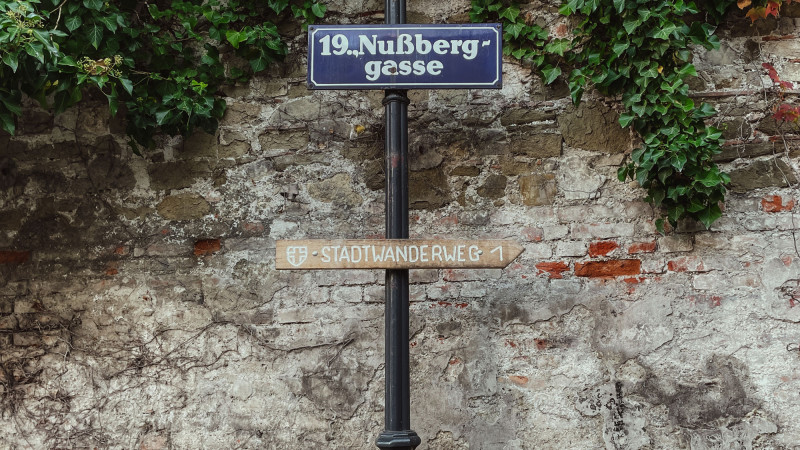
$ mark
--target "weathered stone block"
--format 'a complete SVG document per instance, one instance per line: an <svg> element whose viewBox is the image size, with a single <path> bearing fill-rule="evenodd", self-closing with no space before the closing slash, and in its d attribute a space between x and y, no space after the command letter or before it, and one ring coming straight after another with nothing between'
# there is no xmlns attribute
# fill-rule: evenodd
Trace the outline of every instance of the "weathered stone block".
<svg viewBox="0 0 800 450"><path fill-rule="evenodd" d="M21 135L42 133L49 132L53 125L54 116L40 107L34 106L27 106L22 108L22 115L17 122L18 124L17 133Z"/></svg>
<svg viewBox="0 0 800 450"><path fill-rule="evenodd" d="M323 153L303 153L305 154L291 153L293 154L282 155L274 158L273 161L275 170L281 172L285 171L288 167L306 165L318 163L318 164L329 165L331 161L329 156Z"/></svg>
<svg viewBox="0 0 800 450"><path fill-rule="evenodd" d="M23 332L19 333L13 333L13 345L15 346L24 347L39 346L43 345L42 335L38 333L32 332Z"/></svg>
<svg viewBox="0 0 800 450"><path fill-rule="evenodd" d="M164 199L158 204L157 209L158 213L167 220L188 220L199 219L210 212L210 204L199 194L180 194L169 196Z"/></svg>
<svg viewBox="0 0 800 450"><path fill-rule="evenodd" d="M565 142L569 147L608 153L619 153L628 150L632 144L630 132L621 128L618 121L619 115L609 107L599 102L585 101L577 108L569 107L566 112L558 117L558 125Z"/></svg>
<svg viewBox="0 0 800 450"><path fill-rule="evenodd" d="M345 173L340 173L324 180L310 183L308 187L308 192L311 197L317 200L328 203L332 203L338 206L354 207L362 203L362 198L359 194L355 192L352 186L352 179L350 175Z"/></svg>
<svg viewBox="0 0 800 450"><path fill-rule="evenodd" d="M93 136L107 136L110 132L109 124L110 118L108 104L104 102L103 104L92 103L86 104L82 104L78 111L78 115L75 133L84 140Z"/></svg>
<svg viewBox="0 0 800 450"><path fill-rule="evenodd" d="M552 158L560 156L562 151L562 138L560 134L544 133L531 134L521 131L510 136L507 146L508 151L513 154L526 156L532 158Z"/></svg>
<svg viewBox="0 0 800 450"><path fill-rule="evenodd" d="M571 233L572 237L577 239L596 238L604 239L618 237L626 237L634 235L634 225L631 223L597 223L595 224L574 224L571 229Z"/></svg>
<svg viewBox="0 0 800 450"><path fill-rule="evenodd" d="M723 146L721 152L713 157L713 161L720 163L729 162L739 158L753 158L773 154L776 150L774 142L764 141L766 142L751 142L740 144L727 145Z"/></svg>
<svg viewBox="0 0 800 450"><path fill-rule="evenodd" d="M36 313L18 314L18 328L23 331L28 330L32 331L39 330L50 330L59 328L65 325L68 321L64 320L54 313L42 312Z"/></svg>
<svg viewBox="0 0 800 450"><path fill-rule="evenodd" d="M380 159L382 160L383 153L381 143L374 139L358 139L346 145L341 151L342 156L350 160L357 162L362 162L367 160Z"/></svg>
<svg viewBox="0 0 800 450"><path fill-rule="evenodd" d="M260 104L242 102L240 101L228 101L227 108L222 120L225 124L240 124L250 122L258 119L261 113L262 108Z"/></svg>
<svg viewBox="0 0 800 450"><path fill-rule="evenodd" d="M772 159L770 160L760 160L754 161L746 167L739 169L730 172L731 182L731 191L741 193L760 188L769 187L785 187L796 184L797 180L792 170L786 163L779 159Z"/></svg>
<svg viewBox="0 0 800 450"><path fill-rule="evenodd" d="M13 312L14 308L14 297L8 296L0 296L0 314L9 314Z"/></svg>
<svg viewBox="0 0 800 450"><path fill-rule="evenodd" d="M450 176L456 176L475 177L480 174L480 168L476 166L472 165L458 166L454 168L450 171Z"/></svg>
<svg viewBox="0 0 800 450"><path fill-rule="evenodd" d="M556 115L551 112L547 112L529 108L512 108L503 113L500 117L500 121L502 126L521 125L528 124L534 122L553 120L556 120Z"/></svg>
<svg viewBox="0 0 800 450"><path fill-rule="evenodd" d="M587 243L580 241L561 241L556 244L555 255L561 257L584 257L587 253Z"/></svg>
<svg viewBox="0 0 800 450"><path fill-rule="evenodd" d="M502 175L490 175L485 181L477 190L477 194L482 197L492 199L497 199L505 196L505 190L507 183L507 178Z"/></svg>
<svg viewBox="0 0 800 450"><path fill-rule="evenodd" d="M409 172L409 201L411 209L434 209L442 207L451 201L452 195L445 175L441 167L433 169L413 172Z"/></svg>
<svg viewBox="0 0 800 450"><path fill-rule="evenodd" d="M8 315L0 317L0 331L5 332L16 329L18 324L17 317L13 315Z"/></svg>
<svg viewBox="0 0 800 450"><path fill-rule="evenodd" d="M362 165L364 172L364 181L367 188L374 191L383 189L385 186L385 179L383 161L381 160L371 160L366 162Z"/></svg>
<svg viewBox="0 0 800 450"><path fill-rule="evenodd" d="M219 146L218 153L219 158L239 158L249 153L251 146L249 142L238 140Z"/></svg>
<svg viewBox="0 0 800 450"><path fill-rule="evenodd" d="M748 123L742 118L738 117L727 121L722 125L722 137L727 140L734 139L747 139L752 135L752 131Z"/></svg>
<svg viewBox="0 0 800 450"><path fill-rule="evenodd" d="M0 157L4 157L17 159L18 158L27 159L29 153L28 144L22 141L14 139L11 139L7 138L0 138Z"/></svg>
<svg viewBox="0 0 800 450"><path fill-rule="evenodd" d="M133 188L136 184L136 179L130 166L121 156L121 151L112 139L111 150L99 150L87 165L87 172L94 188L101 191L110 189L129 190Z"/></svg>
<svg viewBox="0 0 800 450"><path fill-rule="evenodd" d="M686 252L693 250L693 239L692 235L686 234L682 234L680 235L672 235L660 237L658 240L658 247L660 251L665 253Z"/></svg>
<svg viewBox="0 0 800 450"><path fill-rule="evenodd" d="M16 230L20 229L25 220L27 216L27 212L22 209L11 209L0 214L0 230Z"/></svg>
<svg viewBox="0 0 800 450"><path fill-rule="evenodd" d="M177 152L176 156L180 158L216 158L219 145L217 136L206 133L201 130L197 130L190 136L184 140L181 150Z"/></svg>
<svg viewBox="0 0 800 450"><path fill-rule="evenodd" d="M536 206L549 205L554 203L557 192L557 188L554 174L550 173L536 173L529 175L519 177L520 194L522 194L523 204L527 206Z"/></svg>
<svg viewBox="0 0 800 450"><path fill-rule="evenodd" d="M269 131L259 136L259 142L263 151L270 157L270 151L277 150L297 150L305 148L309 142L309 134L305 128L300 130Z"/></svg>
<svg viewBox="0 0 800 450"><path fill-rule="evenodd" d="M204 161L176 161L152 164L148 168L151 188L158 190L182 189L190 186L199 178L211 177L212 171L209 163Z"/></svg>
<svg viewBox="0 0 800 450"><path fill-rule="evenodd" d="M323 103L318 99L310 97L303 97L282 105L279 109L280 118L284 120L299 121L307 122L318 119L323 116Z"/></svg>
<svg viewBox="0 0 800 450"><path fill-rule="evenodd" d="M260 79L254 83L254 93L257 95L269 98L281 96L287 94L287 85L285 81L265 81Z"/></svg>

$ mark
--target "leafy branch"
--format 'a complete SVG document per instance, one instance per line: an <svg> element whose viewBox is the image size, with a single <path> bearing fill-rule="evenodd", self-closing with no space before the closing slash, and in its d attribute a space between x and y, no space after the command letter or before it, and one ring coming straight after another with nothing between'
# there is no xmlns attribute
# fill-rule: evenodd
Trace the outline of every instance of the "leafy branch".
<svg viewBox="0 0 800 450"><path fill-rule="evenodd" d="M721 151L721 131L705 123L717 112L707 103L696 104L689 96L686 80L697 74L692 61L692 48L698 46L713 49L720 47L712 24L697 20L701 12L693 1L619 0L564 0L559 10L560 14L576 19L577 25L571 39L553 39L542 29L527 22L516 4L500 0L472 0L472 20L500 20L504 26L504 42L511 56L530 61L533 68L541 73L546 84L551 83L565 71L573 103L579 103L586 89L593 88L605 95L621 98L625 111L620 117L620 125L632 128L642 139L643 145L632 153L630 161L618 170L619 180L633 179L648 191L646 200L663 211L663 216L655 222L659 231L664 231L665 221L675 226L683 217L697 220L708 227L722 215L720 205L730 179L711 159ZM707 14L712 20L721 18L733 0L713 0Z"/></svg>
<svg viewBox="0 0 800 450"><path fill-rule="evenodd" d="M324 15L326 7L318 1L308 0L296 4L286 0L211 0L200 2L176 0L147 3L128 0L86 0L71 2L59 0L0 1L0 127L11 134L15 132L15 117L21 115L21 98L24 93L58 114L82 99L85 88L97 88L107 97L112 115L125 110L128 134L132 145L152 145L152 136L158 133L189 134L197 127L213 133L226 108L220 89L223 85L245 80L287 55L286 38L279 33L277 25L294 20L305 26ZM236 57L246 61L248 66L236 65Z"/></svg>

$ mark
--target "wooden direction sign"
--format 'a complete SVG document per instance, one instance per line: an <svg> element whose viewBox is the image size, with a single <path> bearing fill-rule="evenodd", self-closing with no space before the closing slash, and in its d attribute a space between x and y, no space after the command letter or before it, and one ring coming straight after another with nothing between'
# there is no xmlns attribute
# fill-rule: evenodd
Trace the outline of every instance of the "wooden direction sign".
<svg viewBox="0 0 800 450"><path fill-rule="evenodd" d="M515 241L499 240L445 240L423 239L357 240L278 240L276 246L276 268L280 270L341 269L416 269L439 268L504 268L525 249Z"/></svg>

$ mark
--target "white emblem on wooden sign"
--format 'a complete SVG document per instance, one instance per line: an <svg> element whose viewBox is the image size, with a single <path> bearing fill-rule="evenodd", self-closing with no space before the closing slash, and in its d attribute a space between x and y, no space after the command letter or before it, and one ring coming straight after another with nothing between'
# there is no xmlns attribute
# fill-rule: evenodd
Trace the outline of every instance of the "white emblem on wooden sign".
<svg viewBox="0 0 800 450"><path fill-rule="evenodd" d="M291 265L295 267L299 267L306 261L308 254L308 248L305 246L287 246L286 249L286 259Z"/></svg>

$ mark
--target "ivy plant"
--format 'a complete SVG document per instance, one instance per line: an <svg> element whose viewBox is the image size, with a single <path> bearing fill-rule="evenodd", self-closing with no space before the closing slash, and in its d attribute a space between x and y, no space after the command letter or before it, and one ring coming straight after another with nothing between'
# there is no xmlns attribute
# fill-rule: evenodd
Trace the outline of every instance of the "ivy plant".
<svg viewBox="0 0 800 450"><path fill-rule="evenodd" d="M662 233L666 221L675 226L681 218L696 219L708 227L722 215L720 205L730 179L713 161L713 156L721 151L721 131L705 123L717 112L707 103L696 103L688 94L687 78L697 75L692 62L692 48L698 46L713 50L720 46L712 25L705 20L719 20L734 0L714 0L701 11L692 0L564 0L559 13L572 18L577 25L570 39L553 39L542 29L519 19L518 5L502 0L472 0L472 20L498 20L504 24L504 44L510 48L510 55L530 62L548 84L565 72L573 102L579 103L585 90L591 87L608 96L621 99L625 110L620 117L620 125L632 128L642 138L642 145L631 153L631 160L618 170L619 181L636 180L647 192L646 200L662 210L664 215L655 222Z"/></svg>
<svg viewBox="0 0 800 450"><path fill-rule="evenodd" d="M155 133L188 134L198 127L213 134L226 106L219 90L223 85L245 80L287 54L286 39L279 33L278 25L294 19L305 27L325 14L325 4L311 0L293 3L288 0L208 0L201 2L174 0L143 1L135 0L78 0L70 2L59 0L0 0L0 127L13 135L15 128L15 116L20 116L22 94L27 95L58 114L82 99L86 89L97 89L107 97L111 113L116 114L124 108L128 134L136 151L139 145L151 145Z"/></svg>

